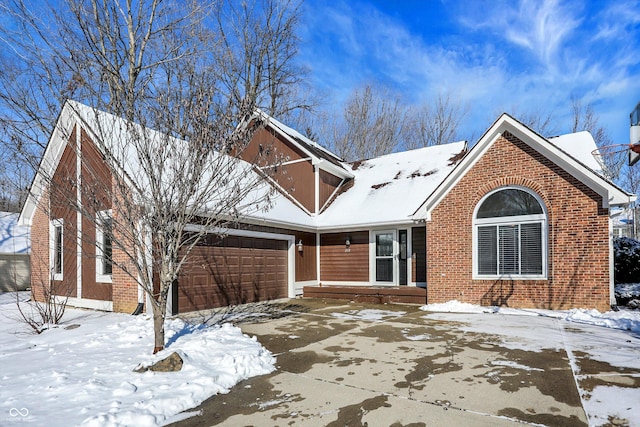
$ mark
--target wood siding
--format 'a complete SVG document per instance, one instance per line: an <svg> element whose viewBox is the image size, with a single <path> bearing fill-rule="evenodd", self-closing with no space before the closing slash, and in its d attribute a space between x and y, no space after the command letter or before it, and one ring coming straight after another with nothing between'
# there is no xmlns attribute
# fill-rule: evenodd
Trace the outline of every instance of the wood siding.
<svg viewBox="0 0 640 427"><path fill-rule="evenodd" d="M25 290L30 287L30 269L29 254L22 254L0 253L0 292L10 292L18 290Z"/></svg>
<svg viewBox="0 0 640 427"><path fill-rule="evenodd" d="M62 280L52 280L52 292L57 295L73 297L77 296L77 218L74 206L77 199L76 186L76 156L74 148L75 136L75 130L70 137L70 143L65 148L56 171L52 179L50 205L50 220L62 219L63 223L63 241Z"/></svg>
<svg viewBox="0 0 640 427"><path fill-rule="evenodd" d="M303 206L311 213L315 213L315 188L313 167L310 161L302 162L281 166L276 174L271 176L286 192Z"/></svg>
<svg viewBox="0 0 640 427"><path fill-rule="evenodd" d="M83 217L82 222L83 241L82 246L83 257L82 268L82 298L108 301L112 301L112 283L101 283L96 281L96 243L97 239L95 221L98 212L112 208L111 193L111 176L102 156L84 130L81 135L82 155L82 201L92 218Z"/></svg>
<svg viewBox="0 0 640 427"><path fill-rule="evenodd" d="M315 280L317 275L316 234L312 233L296 232L295 237L295 280L296 282ZM298 243L300 240L303 244L303 248L302 252L298 250Z"/></svg>
<svg viewBox="0 0 640 427"><path fill-rule="evenodd" d="M338 187L342 181L342 179L321 169L319 171L320 184L319 187L319 204L320 210L330 198Z"/></svg>
<svg viewBox="0 0 640 427"><path fill-rule="evenodd" d="M282 165L276 169L269 169L265 170L287 193L311 212L315 212L315 181L313 167L310 160L302 160L308 157L305 153L267 129L261 128L254 134L252 139L240 156L244 160L260 165L265 165L277 163L283 163L301 160L300 162Z"/></svg>
<svg viewBox="0 0 640 427"><path fill-rule="evenodd" d="M426 272L427 268L426 261L426 227L412 227L412 281L418 283L422 283L426 282Z"/></svg>
<svg viewBox="0 0 640 427"><path fill-rule="evenodd" d="M320 235L320 254L321 262L320 281L369 282L369 231L352 232L330 233ZM351 243L349 252L346 252L345 243L348 237Z"/></svg>
<svg viewBox="0 0 640 427"><path fill-rule="evenodd" d="M178 280L178 312L207 309L227 305L269 300L287 297L288 286L287 275L287 241L255 238L230 236L220 240L216 235L211 237L194 249Z"/></svg>

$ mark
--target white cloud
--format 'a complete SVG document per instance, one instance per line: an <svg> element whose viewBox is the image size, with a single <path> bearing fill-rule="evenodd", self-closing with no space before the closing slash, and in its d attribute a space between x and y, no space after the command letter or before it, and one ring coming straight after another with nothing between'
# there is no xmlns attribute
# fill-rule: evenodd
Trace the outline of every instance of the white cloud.
<svg viewBox="0 0 640 427"><path fill-rule="evenodd" d="M640 10L627 3L619 7L566 2L523 0L513 5L510 1L446 3L446 9L451 15L435 19L450 20L449 33L436 35L401 20L401 14L386 15L371 2L333 3L311 2L311 36L324 38L319 42L313 39L305 58L314 66L314 77L335 91L337 102L331 106L336 108L352 89L363 82L378 79L402 91L409 101L418 102L431 99L440 92L449 91L472 107L469 116L474 133L480 133L495 119L495 115L514 106L524 113L530 105L533 110L552 111L557 114L561 131L567 130L571 96L584 97L586 102L592 102L604 125L609 118L628 117L628 112L640 99L640 81L637 77L640 64L639 30L636 15L621 19L625 12ZM604 38L604 34L627 34L626 38ZM628 129L612 129L612 133L628 133ZM425 17L421 24L430 25Z"/></svg>

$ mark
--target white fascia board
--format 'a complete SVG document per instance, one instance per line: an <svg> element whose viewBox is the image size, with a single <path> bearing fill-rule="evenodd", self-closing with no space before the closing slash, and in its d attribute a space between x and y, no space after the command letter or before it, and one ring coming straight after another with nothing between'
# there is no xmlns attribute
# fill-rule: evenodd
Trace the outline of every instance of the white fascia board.
<svg viewBox="0 0 640 427"><path fill-rule="evenodd" d="M507 116L508 121L505 121L506 129L522 141L559 166L600 195L603 199L603 208L607 208L611 206L624 205L629 204L635 196L628 194L611 183L578 161L569 154L535 133L519 122Z"/></svg>
<svg viewBox="0 0 640 427"><path fill-rule="evenodd" d="M391 228L392 229L402 227L411 227L416 226L416 222L411 219L405 219L407 220L388 221L374 222L358 224L333 225L320 226L316 228L320 232L324 232L339 231L343 232L348 231L375 230Z"/></svg>
<svg viewBox="0 0 640 427"><path fill-rule="evenodd" d="M266 226L276 228L280 228L289 230L293 231L297 231L314 233L317 231L317 227L306 225L302 225L298 223L284 221L274 220L270 220L262 218L248 216L244 216L239 219L239 223L245 224L261 226Z"/></svg>
<svg viewBox="0 0 640 427"><path fill-rule="evenodd" d="M79 121L68 101L64 105L53 131L50 137L36 173L32 182L29 194L18 219L18 224L21 225L31 226L34 213L43 193L46 189L47 183L53 176L67 145L67 139L71 134L74 125Z"/></svg>
<svg viewBox="0 0 640 427"><path fill-rule="evenodd" d="M337 176L344 179L349 179L354 178L354 175L347 170L336 165L324 159L315 158L312 164L327 172Z"/></svg>
<svg viewBox="0 0 640 427"><path fill-rule="evenodd" d="M485 133L480 140L418 209L412 217L417 220L423 219L430 222L431 212L472 168L502 134L507 131L562 168L602 196L604 208L619 205L625 205L635 200L635 196L628 194L606 180L545 139L529 129L524 125L506 114L502 114L496 121Z"/></svg>

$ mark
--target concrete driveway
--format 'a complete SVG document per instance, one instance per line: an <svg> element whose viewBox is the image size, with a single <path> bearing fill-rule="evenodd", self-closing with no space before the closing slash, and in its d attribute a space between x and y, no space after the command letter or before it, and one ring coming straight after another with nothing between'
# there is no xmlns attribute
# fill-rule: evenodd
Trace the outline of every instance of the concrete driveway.
<svg viewBox="0 0 640 427"><path fill-rule="evenodd" d="M227 394L214 396L193 411L201 413L173 425L180 426L454 426L514 426L518 425L581 426L592 424L629 425L628 420L616 415L602 421L588 411L590 392L597 385L622 385L640 389L640 339L622 331L606 330L605 338L598 338L594 328L538 316L507 316L484 314L427 313L407 305L370 305L314 300L291 301L297 313L277 319L239 325L246 334L253 335L278 358L275 373L241 382ZM593 350L584 346L622 346L628 362L616 367L592 359Z"/></svg>

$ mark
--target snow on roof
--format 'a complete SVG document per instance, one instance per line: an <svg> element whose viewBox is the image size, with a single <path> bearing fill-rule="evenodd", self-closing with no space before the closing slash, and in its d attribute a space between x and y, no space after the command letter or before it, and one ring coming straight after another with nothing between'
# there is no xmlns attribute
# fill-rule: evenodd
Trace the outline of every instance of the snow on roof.
<svg viewBox="0 0 640 427"><path fill-rule="evenodd" d="M27 254L30 252L29 231L29 227L17 225L19 215L18 213L0 212L0 253L11 254Z"/></svg>
<svg viewBox="0 0 640 427"><path fill-rule="evenodd" d="M268 123L282 132L288 135L298 143L318 157L328 160L337 166L343 167L341 163L342 159L338 156L314 141L303 135L294 129L287 126L277 120L258 110L261 115L265 117Z"/></svg>
<svg viewBox="0 0 640 427"><path fill-rule="evenodd" d="M466 141L395 153L353 164L354 183L352 187L337 197L326 210L318 216L316 224L320 227L339 227L410 221L413 214L449 173L454 167L459 156L466 148Z"/></svg>
<svg viewBox="0 0 640 427"><path fill-rule="evenodd" d="M591 134L587 130L575 133L567 134L549 138L547 139L554 145L573 157L584 165L601 175L603 174L603 169L601 165L592 154L593 150L598 148Z"/></svg>

